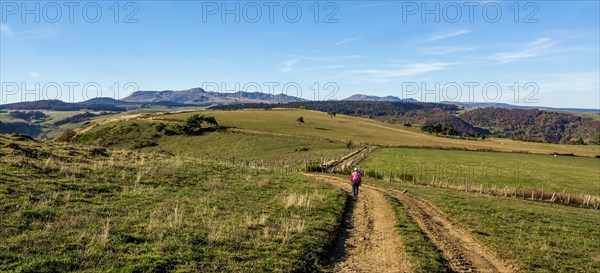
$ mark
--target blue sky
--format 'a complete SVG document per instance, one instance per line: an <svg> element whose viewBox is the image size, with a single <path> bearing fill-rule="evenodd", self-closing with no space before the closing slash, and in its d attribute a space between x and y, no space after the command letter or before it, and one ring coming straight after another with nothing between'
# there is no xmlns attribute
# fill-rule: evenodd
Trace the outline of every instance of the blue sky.
<svg viewBox="0 0 600 273"><path fill-rule="evenodd" d="M390 95L434 102L445 100L502 102L522 105L589 108L600 108L600 29L599 1L541 1L537 2L497 1L462 2L410 1L267 2L179 1L109 2L79 2L72 4L61 2L1 1L0 63L1 103L40 99L58 98L67 101L77 101L98 96L121 98L137 90L179 90L198 87L221 92L240 90L285 93L309 99L341 99L356 93L384 96Z"/></svg>

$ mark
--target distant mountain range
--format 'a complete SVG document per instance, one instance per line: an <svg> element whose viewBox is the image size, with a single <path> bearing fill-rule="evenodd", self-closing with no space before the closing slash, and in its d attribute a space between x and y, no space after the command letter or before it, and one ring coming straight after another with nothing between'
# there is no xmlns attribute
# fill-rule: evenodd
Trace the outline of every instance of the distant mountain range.
<svg viewBox="0 0 600 273"><path fill-rule="evenodd" d="M344 101L380 101L401 102L419 102L416 100L411 98L403 99L393 96L389 96L381 97L372 95L356 94L344 99L341 100Z"/></svg>
<svg viewBox="0 0 600 273"><path fill-rule="evenodd" d="M188 90L174 91L169 90L165 91L138 91L123 99L122 100L126 102L147 103L152 103L164 101L193 105L222 104L249 103L258 103L262 102L269 103L284 103L289 102L304 101L304 99L283 94L279 94L275 95L257 92L248 92L240 91L232 93L208 92L201 88L193 88Z"/></svg>
<svg viewBox="0 0 600 273"><path fill-rule="evenodd" d="M240 91L232 93L209 92L199 87L185 90L177 91L168 90L164 91L138 91L120 100L109 98L94 98L86 101L75 103L70 103L54 100L15 103L0 105L0 109L23 110L59 110L68 111L85 109L111 111L122 111L140 108L156 106L176 107L197 106L207 107L218 105L228 105L244 103L277 103L302 102L307 100L297 97L281 94L276 95L257 92L250 92ZM536 109L552 111L591 113L599 113L600 109L557 108L538 106L524 106L501 103L469 102L453 102L445 101L440 103L453 105L467 109L488 108L517 109ZM355 94L340 101L400 102L417 103L420 101L411 98L403 99L393 96L382 97L362 94Z"/></svg>

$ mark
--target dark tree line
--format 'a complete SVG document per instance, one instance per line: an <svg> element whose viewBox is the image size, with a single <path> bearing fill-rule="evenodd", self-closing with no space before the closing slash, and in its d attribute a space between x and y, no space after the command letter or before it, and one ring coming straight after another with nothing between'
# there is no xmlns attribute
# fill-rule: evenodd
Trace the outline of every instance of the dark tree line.
<svg viewBox="0 0 600 273"><path fill-rule="evenodd" d="M41 133L43 128L37 125L31 124L24 122L16 122L4 123L0 121L0 132L10 134L8 133L25 134L32 136L37 136Z"/></svg>
<svg viewBox="0 0 600 273"><path fill-rule="evenodd" d="M452 125L444 125L437 123L439 124L427 124L421 127L422 131L438 135L442 135L453 136L457 135L457 133L454 129Z"/></svg>
<svg viewBox="0 0 600 273"><path fill-rule="evenodd" d="M22 119L29 122L29 121L34 120L39 120L43 119L48 118L48 115L40 111L11 111L9 114L10 117Z"/></svg>

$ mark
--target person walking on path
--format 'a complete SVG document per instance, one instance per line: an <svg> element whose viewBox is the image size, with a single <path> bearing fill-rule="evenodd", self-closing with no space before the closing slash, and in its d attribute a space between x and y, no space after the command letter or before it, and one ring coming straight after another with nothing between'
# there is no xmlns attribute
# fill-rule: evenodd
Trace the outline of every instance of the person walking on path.
<svg viewBox="0 0 600 273"><path fill-rule="evenodd" d="M354 170L352 173L350 177L350 181L352 186L353 196L354 200L357 200L359 191L359 189L361 182L361 175L357 168L354 168Z"/></svg>

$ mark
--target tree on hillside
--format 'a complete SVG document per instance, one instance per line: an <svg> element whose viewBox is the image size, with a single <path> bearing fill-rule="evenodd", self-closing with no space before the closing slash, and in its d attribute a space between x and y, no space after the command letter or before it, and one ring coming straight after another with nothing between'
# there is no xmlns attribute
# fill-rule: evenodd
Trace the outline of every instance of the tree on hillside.
<svg viewBox="0 0 600 273"><path fill-rule="evenodd" d="M443 128L441 124L429 124L429 123L421 127L421 130L426 132L438 135L439 134L443 132Z"/></svg>
<svg viewBox="0 0 600 273"><path fill-rule="evenodd" d="M302 116L298 117L296 120L298 123L300 125L304 124L305 122Z"/></svg>
<svg viewBox="0 0 600 273"><path fill-rule="evenodd" d="M443 128L442 134L452 136L457 134L457 133L453 127L452 125L445 125Z"/></svg>
<svg viewBox="0 0 600 273"><path fill-rule="evenodd" d="M203 123L207 123L209 127L217 127L219 126L215 118L213 117L206 117L203 115L195 114L187 119L185 123L186 124L182 126L182 132L188 135L197 135L202 133L203 132L203 128L202 127Z"/></svg>
<svg viewBox="0 0 600 273"><path fill-rule="evenodd" d="M204 121L206 121L210 127L217 127L218 129L219 125L218 122L216 120L213 116L209 116L204 118Z"/></svg>

